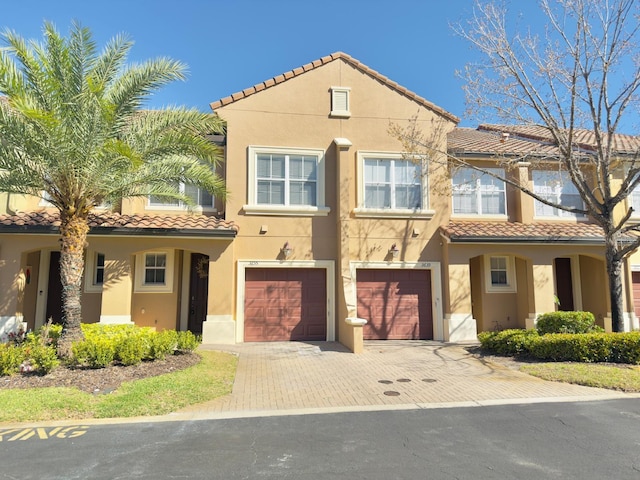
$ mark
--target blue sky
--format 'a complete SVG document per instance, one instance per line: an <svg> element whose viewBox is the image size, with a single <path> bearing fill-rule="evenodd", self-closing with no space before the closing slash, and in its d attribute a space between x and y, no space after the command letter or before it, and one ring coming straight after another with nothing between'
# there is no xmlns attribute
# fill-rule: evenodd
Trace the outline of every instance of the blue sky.
<svg viewBox="0 0 640 480"><path fill-rule="evenodd" d="M471 13L472 0L154 0L24 0L5 4L0 15L0 28L14 30L24 37L40 39L44 20L52 20L60 31L66 33L73 19L90 28L99 46L118 33L128 33L135 42L129 61L139 61L158 56L168 56L186 63L189 67L189 80L165 88L154 97L149 106L184 105L207 111L209 103L336 51L344 51L375 70L463 119L461 126L475 126L475 120L466 118L462 85L456 74L474 55L468 44L452 32L449 24L461 21ZM516 2L518 8L527 7L530 19L536 16L536 1Z"/></svg>

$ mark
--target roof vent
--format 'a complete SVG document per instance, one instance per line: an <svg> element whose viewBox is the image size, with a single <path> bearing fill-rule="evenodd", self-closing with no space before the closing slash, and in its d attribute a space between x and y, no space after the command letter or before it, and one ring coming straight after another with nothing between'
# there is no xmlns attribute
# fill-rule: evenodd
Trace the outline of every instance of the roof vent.
<svg viewBox="0 0 640 480"><path fill-rule="evenodd" d="M501 143L505 143L505 141L509 138L510 134L507 132L502 132L501 135Z"/></svg>

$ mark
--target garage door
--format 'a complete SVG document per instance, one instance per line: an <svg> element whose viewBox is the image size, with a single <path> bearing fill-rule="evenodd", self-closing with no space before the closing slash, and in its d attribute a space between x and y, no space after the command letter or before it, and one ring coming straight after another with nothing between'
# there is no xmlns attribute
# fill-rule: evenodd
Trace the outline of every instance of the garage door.
<svg viewBox="0 0 640 480"><path fill-rule="evenodd" d="M245 323L244 340L248 342L255 341L326 340L326 273L324 269L245 269L245 300L244 319Z"/></svg>
<svg viewBox="0 0 640 480"><path fill-rule="evenodd" d="M358 269L357 274L357 282L358 316L368 320L363 330L364 339L433 339L433 329L431 293L431 275L429 270L420 270Z"/></svg>
<svg viewBox="0 0 640 480"><path fill-rule="evenodd" d="M634 299L634 305L635 315L640 318L640 272L632 272L633 295Z"/></svg>

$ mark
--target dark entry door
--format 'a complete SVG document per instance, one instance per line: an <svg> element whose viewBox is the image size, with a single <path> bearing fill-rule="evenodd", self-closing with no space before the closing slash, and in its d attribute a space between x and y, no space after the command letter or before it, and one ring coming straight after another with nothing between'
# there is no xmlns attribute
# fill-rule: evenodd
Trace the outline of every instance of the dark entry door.
<svg viewBox="0 0 640 480"><path fill-rule="evenodd" d="M571 262L571 258L555 258L555 268L556 292L559 302L558 309L561 311L574 311L574 304L572 283Z"/></svg>
<svg viewBox="0 0 640 480"><path fill-rule="evenodd" d="M60 276L60 252L51 252L50 257L48 284L47 302L46 311L46 320L52 319L53 324L62 324L63 319L62 308L63 303L62 298L62 286Z"/></svg>
<svg viewBox="0 0 640 480"><path fill-rule="evenodd" d="M207 310L209 266L209 256L197 253L191 254L190 277L189 307L188 328L191 332L198 334L202 334L202 323L206 320Z"/></svg>

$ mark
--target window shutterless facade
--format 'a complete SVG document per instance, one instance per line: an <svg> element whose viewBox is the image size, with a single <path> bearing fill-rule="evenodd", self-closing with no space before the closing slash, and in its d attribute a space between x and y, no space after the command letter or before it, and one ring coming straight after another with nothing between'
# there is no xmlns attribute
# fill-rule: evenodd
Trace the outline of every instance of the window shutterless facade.
<svg viewBox="0 0 640 480"><path fill-rule="evenodd" d="M506 215L506 197L505 182L488 174L484 174L471 168L459 168L452 174L452 189L453 211L454 215ZM504 177L504 169L491 168L486 170L493 172L497 176Z"/></svg>
<svg viewBox="0 0 640 480"><path fill-rule="evenodd" d="M248 170L249 180L248 203L242 209L249 214L258 214L265 213L279 215L327 215L329 210L324 204L325 199L324 160L324 151L315 149L275 147L249 147L248 154Z"/></svg>
<svg viewBox="0 0 640 480"><path fill-rule="evenodd" d="M173 289L174 254L173 250L160 250L141 253L136 255L136 265L135 292L147 292L170 293Z"/></svg>
<svg viewBox="0 0 640 480"><path fill-rule="evenodd" d="M102 291L105 277L105 254L89 250L86 256L85 289L85 292L90 293L97 293Z"/></svg>
<svg viewBox="0 0 640 480"><path fill-rule="evenodd" d="M536 171L532 171L532 176L534 189L534 193L554 203L576 208L583 209L584 207L582 200L576 188L573 184L567 172L551 171ZM535 203L535 217L562 218L584 218L583 214L576 214L552 207L536 200Z"/></svg>
<svg viewBox="0 0 640 480"><path fill-rule="evenodd" d="M429 218L434 214L428 209L428 202L425 169L425 163L421 158L407 159L402 154L379 152L358 152L358 206L355 210L356 216L389 217L405 218L411 216L415 218Z"/></svg>
<svg viewBox="0 0 640 480"><path fill-rule="evenodd" d="M215 211L215 198L208 192L193 185L187 184L180 184L180 191L192 200L194 205L198 206L204 211ZM177 209L185 209L186 205L182 202L176 199L164 199L154 196L150 196L148 200L149 209L162 209L166 210Z"/></svg>
<svg viewBox="0 0 640 480"><path fill-rule="evenodd" d="M365 191L364 204L365 208L414 209L422 209L421 166L407 160L376 158L364 158L364 187Z"/></svg>
<svg viewBox="0 0 640 480"><path fill-rule="evenodd" d="M487 293L509 293L516 292L515 262L513 257L509 256L485 256L485 280Z"/></svg>

